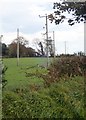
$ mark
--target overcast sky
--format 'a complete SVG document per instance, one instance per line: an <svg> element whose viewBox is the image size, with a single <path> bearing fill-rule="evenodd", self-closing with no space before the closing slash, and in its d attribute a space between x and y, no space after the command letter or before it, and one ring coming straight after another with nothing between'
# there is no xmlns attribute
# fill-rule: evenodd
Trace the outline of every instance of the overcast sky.
<svg viewBox="0 0 86 120"><path fill-rule="evenodd" d="M20 31L20 35L21 35L26 38L29 42L29 46L35 47L33 43L34 43L34 39L38 38L39 39L43 41L43 35L41 34L45 33L45 29L42 28L45 27L45 18L39 18L39 15L45 16L43 15L53 13L53 3L59 0L0 0L0 34L3 34L3 39L1 40L7 44L9 44L13 41L12 40L16 38L16 31L18 27ZM48 22L48 27L50 32L49 35L50 36L52 37L52 31L55 31L55 43L56 53L61 54L61 53L65 53L65 40L66 42L66 47L67 53L72 53L80 51L84 51L84 25L83 23L77 24L73 26L69 26L67 22L65 22L59 25L55 25L54 23L51 24L49 20Z"/></svg>

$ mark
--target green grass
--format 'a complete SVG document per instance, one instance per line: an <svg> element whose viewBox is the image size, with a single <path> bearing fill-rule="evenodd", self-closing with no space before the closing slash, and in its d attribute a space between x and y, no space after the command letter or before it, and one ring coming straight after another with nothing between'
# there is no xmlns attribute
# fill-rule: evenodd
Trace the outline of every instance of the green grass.
<svg viewBox="0 0 86 120"><path fill-rule="evenodd" d="M84 118L84 78L79 76L74 77L66 80L62 79L57 82L53 83L48 87L45 88L43 85L44 80L35 76L31 76L27 77L26 76L25 72L32 73L47 73L47 69L45 68L38 67L38 64L42 66L46 66L47 59L45 58L20 58L19 66L17 66L17 60L14 58L8 58L3 60L4 63L8 68L6 72L5 77L6 78L8 82L3 92L3 109L2 114L3 112L3 117L13 117L15 118L20 117L18 118L26 117L36 118L60 118L66 118L68 119L73 118L73 120L77 119ZM35 86L33 85L38 85L39 89L37 90L34 89ZM23 88L21 89L15 89L17 88ZM40 87L41 85L41 89Z"/></svg>
<svg viewBox="0 0 86 120"><path fill-rule="evenodd" d="M46 72L46 68L41 69L41 68L37 66L39 65L47 67L46 66L47 59L45 58L20 58L19 62L19 66L17 66L17 59L15 58L5 58L4 60L3 58L4 66L5 64L8 68L5 75L5 78L7 81L6 89L7 88L11 89L9 88L20 87L24 87L29 85L30 84L34 84L38 83L36 84L41 84L43 83L43 79L39 78L38 80L38 78L33 76L34 77L26 77L26 73L25 72L35 73L38 72L42 72L40 73Z"/></svg>
<svg viewBox="0 0 86 120"><path fill-rule="evenodd" d="M4 104L3 112L3 116L7 117L16 118L23 118L24 116L24 119L35 118L49 118L54 119L52 118L63 119L67 118L65 119L81 120L85 120L84 117L84 83L84 79L81 77L76 77L72 79L69 79L69 81L65 81L62 79L57 83L51 83L53 84L49 87L41 89L37 91L31 91L27 89L27 92L25 89L21 92L22 91L4 91L4 95L3 100Z"/></svg>

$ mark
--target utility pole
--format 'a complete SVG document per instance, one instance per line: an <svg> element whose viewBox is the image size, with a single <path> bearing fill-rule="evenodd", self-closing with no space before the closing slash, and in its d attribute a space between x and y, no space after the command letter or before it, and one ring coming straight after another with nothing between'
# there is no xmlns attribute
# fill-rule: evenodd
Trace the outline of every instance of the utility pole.
<svg viewBox="0 0 86 120"><path fill-rule="evenodd" d="M55 59L55 32L53 30L53 43L54 55L54 61Z"/></svg>
<svg viewBox="0 0 86 120"><path fill-rule="evenodd" d="M48 18L47 13L45 16L41 16L39 15L40 18L45 17L46 19L46 25L45 23L46 29L46 40L47 44L46 42L47 52L47 68L49 65L49 57L48 50L49 52L48 43Z"/></svg>
<svg viewBox="0 0 86 120"><path fill-rule="evenodd" d="M2 58L2 41L3 35L1 35L0 38L0 58Z"/></svg>
<svg viewBox="0 0 86 120"><path fill-rule="evenodd" d="M47 22L48 16L46 14L46 35L47 47L47 68L49 65L49 57L48 50L49 52L48 43L48 20Z"/></svg>
<svg viewBox="0 0 86 120"><path fill-rule="evenodd" d="M19 66L19 29L17 27L17 66Z"/></svg>
<svg viewBox="0 0 86 120"><path fill-rule="evenodd" d="M86 57L86 21L85 19L84 26L84 54Z"/></svg>
<svg viewBox="0 0 86 120"><path fill-rule="evenodd" d="M65 56L66 54L66 40L65 42Z"/></svg>
<svg viewBox="0 0 86 120"><path fill-rule="evenodd" d="M0 42L1 42L3 35L1 35L0 38Z"/></svg>

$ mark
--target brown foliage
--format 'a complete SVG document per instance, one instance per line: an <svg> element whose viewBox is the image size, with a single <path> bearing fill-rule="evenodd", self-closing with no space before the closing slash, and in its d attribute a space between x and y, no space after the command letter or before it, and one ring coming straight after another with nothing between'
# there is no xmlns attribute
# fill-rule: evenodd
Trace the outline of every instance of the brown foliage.
<svg viewBox="0 0 86 120"><path fill-rule="evenodd" d="M39 78L43 78L44 80L44 86L47 87L45 86L50 86L51 83L59 81L61 79L67 80L72 77L79 76L86 76L86 57L81 57L74 56L70 57L64 57L58 58L54 61L52 62L48 69L48 73L44 74L43 73L39 73L37 70L36 73L26 73L27 78L28 77L35 76ZM33 87L32 85L32 89L38 89L38 87L34 85Z"/></svg>
<svg viewBox="0 0 86 120"><path fill-rule="evenodd" d="M48 74L47 74L45 78L44 76L45 82L45 84L49 86L52 82L59 81L61 77L62 78L65 80L67 80L69 78L77 76L82 76L86 75L86 57L63 57L65 58L60 58L58 61L58 59L51 64L48 70L49 70Z"/></svg>

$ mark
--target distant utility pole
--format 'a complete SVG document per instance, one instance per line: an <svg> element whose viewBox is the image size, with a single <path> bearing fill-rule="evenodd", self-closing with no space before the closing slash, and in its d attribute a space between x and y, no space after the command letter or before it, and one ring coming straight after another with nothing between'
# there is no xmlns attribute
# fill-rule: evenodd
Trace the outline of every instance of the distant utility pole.
<svg viewBox="0 0 86 120"><path fill-rule="evenodd" d="M48 47L48 18L47 13L45 16L41 16L39 15L40 18L45 17L46 19L46 25L45 23L46 27L46 40L47 44L46 42L47 52L47 68L49 64L49 57L48 50L49 52Z"/></svg>
<svg viewBox="0 0 86 120"><path fill-rule="evenodd" d="M66 54L66 40L65 42L65 56Z"/></svg>
<svg viewBox="0 0 86 120"><path fill-rule="evenodd" d="M17 66L19 66L19 29L17 27Z"/></svg>
<svg viewBox="0 0 86 120"><path fill-rule="evenodd" d="M55 32L53 30L53 43L54 55L54 61L55 59Z"/></svg>
<svg viewBox="0 0 86 120"><path fill-rule="evenodd" d="M2 39L3 35L0 36L0 42Z"/></svg>

